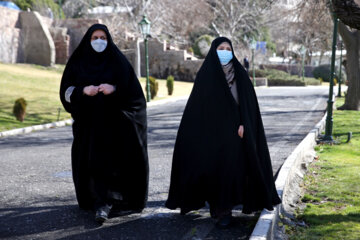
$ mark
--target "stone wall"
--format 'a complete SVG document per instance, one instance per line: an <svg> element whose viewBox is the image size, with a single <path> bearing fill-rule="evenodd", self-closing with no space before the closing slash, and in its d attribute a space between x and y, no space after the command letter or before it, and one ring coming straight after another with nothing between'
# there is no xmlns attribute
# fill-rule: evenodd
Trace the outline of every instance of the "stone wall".
<svg viewBox="0 0 360 240"><path fill-rule="evenodd" d="M203 60L198 60L190 55L187 54L185 50L167 50L165 43L162 43L156 40L150 40L149 43L149 69L150 75L159 78L166 79L169 75L173 75L176 80L193 82L195 80L196 74L202 64ZM141 61L141 75L145 76L146 72L145 69L145 56L144 43L140 43ZM193 59L195 60L188 60L188 58Z"/></svg>
<svg viewBox="0 0 360 240"><path fill-rule="evenodd" d="M47 27L43 22L42 18L39 13L35 12L29 12L21 11L19 17L21 31L20 40L21 44L21 48L23 52L24 56L24 63L30 63L37 64L45 66L52 66L55 62L55 47L54 42Z"/></svg>
<svg viewBox="0 0 360 240"><path fill-rule="evenodd" d="M55 63L65 64L80 42L86 32L90 26L96 23L100 23L99 19L76 19L54 20L41 16L35 12L24 12L0 7L0 16L8 16L0 22L0 29L4 34L0 34L0 61L10 63L23 62L44 65L51 65ZM152 39L149 43L149 53L150 75L159 78L166 78L170 75L174 76L176 80L187 81L194 81L197 72L203 62L188 54L183 50L179 50L169 47L164 43L159 42ZM122 51L135 69L137 60L134 48ZM140 43L141 74L145 77L145 58L144 43Z"/></svg>
<svg viewBox="0 0 360 240"><path fill-rule="evenodd" d="M66 28L54 27L56 28L51 28L49 29L55 45L56 55L55 63L59 64L66 64L69 57L69 56L70 37L67 33L68 29Z"/></svg>
<svg viewBox="0 0 360 240"><path fill-rule="evenodd" d="M19 44L20 30L18 20L20 11L7 8L0 6L0 16L2 16L0 23L1 34L0 35L0 62L9 63L15 63L22 59L22 54L19 50Z"/></svg>
<svg viewBox="0 0 360 240"><path fill-rule="evenodd" d="M55 20L53 23L53 27L67 28L67 34L68 34L70 38L69 43L70 43L69 48L69 56L72 56L71 55L79 44L89 27L96 23L100 23L99 19L63 19L61 20Z"/></svg>
<svg viewBox="0 0 360 240"><path fill-rule="evenodd" d="M70 56L78 45L89 27L96 23L100 23L99 19L75 19L55 20L42 16L35 12L25 12L11 9L0 6L0 16L4 16L0 22L0 52L0 62L9 63L15 63L19 62L39 64L48 66L55 63L65 64Z"/></svg>

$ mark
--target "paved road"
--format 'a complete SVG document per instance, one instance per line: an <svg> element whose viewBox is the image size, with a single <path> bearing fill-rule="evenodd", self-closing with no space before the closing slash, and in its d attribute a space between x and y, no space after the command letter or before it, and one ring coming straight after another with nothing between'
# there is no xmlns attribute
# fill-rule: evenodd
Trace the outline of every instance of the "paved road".
<svg viewBox="0 0 360 240"><path fill-rule="evenodd" d="M182 100L171 103L150 107L148 111L149 134L150 182L148 206L142 214L135 214L112 218L102 226L97 225L93 220L93 213L79 210L76 203L71 175L70 150L72 140L71 127L65 127L0 139L0 239L136 239L247 239L257 219L257 215L242 215L239 209L233 212L236 217L234 226L228 230L217 230L207 210L203 209L185 216L180 216L178 211L170 211L162 207L167 197L171 164L171 159L176 133L186 101ZM273 163L274 175L282 163L295 147L322 117L326 106L327 88L319 87L295 88L258 88L257 92Z"/></svg>

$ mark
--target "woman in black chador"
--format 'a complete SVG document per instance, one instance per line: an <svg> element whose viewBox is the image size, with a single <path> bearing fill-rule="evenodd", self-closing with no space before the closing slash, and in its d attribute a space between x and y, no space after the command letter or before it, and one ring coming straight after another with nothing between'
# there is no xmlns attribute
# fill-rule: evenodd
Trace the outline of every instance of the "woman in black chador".
<svg viewBox="0 0 360 240"><path fill-rule="evenodd" d="M243 213L249 213L265 208L272 211L274 205L279 204L280 200L275 187L270 157L256 95L253 87L246 71L241 65L234 55L231 41L223 37L219 37L213 41L210 49L197 75L192 92L186 106L179 129L176 141L173 158L170 189L166 206L171 209L180 208L182 214L204 207L205 201L209 203L211 216L218 219L217 225L224 228L231 223L231 211L234 206L243 204Z"/></svg>
<svg viewBox="0 0 360 240"><path fill-rule="evenodd" d="M144 208L147 200L148 180L147 134L146 103L140 84L130 64L113 42L106 25L96 24L89 28L79 45L72 55L67 64L61 81L60 96L63 106L72 116L74 120L73 127L72 164L73 178L79 207L83 209L92 209L96 210L95 220L102 222L108 218L109 211L113 208L140 211Z"/></svg>

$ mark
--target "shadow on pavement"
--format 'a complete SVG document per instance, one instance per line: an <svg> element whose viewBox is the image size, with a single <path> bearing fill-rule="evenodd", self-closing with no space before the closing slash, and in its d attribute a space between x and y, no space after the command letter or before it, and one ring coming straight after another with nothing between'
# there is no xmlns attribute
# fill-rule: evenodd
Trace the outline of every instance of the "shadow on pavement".
<svg viewBox="0 0 360 240"><path fill-rule="evenodd" d="M244 215L236 211L233 225L228 230L220 230L215 227L215 220L211 219L207 210L194 211L184 216L180 215L178 211L158 212L159 206L164 206L164 201L150 201L147 208L140 214L134 214L112 217L105 224L100 225L94 221L94 213L91 211L86 211L80 210L76 204L69 205L7 208L0 208L0 238L3 239L105 239L185 239L203 236L200 234L206 234L208 239L243 239L250 234L256 222L258 216L254 215Z"/></svg>

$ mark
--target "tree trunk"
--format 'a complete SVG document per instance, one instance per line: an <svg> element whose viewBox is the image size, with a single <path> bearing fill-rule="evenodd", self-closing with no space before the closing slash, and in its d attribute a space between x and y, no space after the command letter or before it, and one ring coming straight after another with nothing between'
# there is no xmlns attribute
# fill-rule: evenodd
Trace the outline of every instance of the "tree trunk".
<svg viewBox="0 0 360 240"><path fill-rule="evenodd" d="M360 111L360 61L359 57L360 43L360 34L359 30L354 31L350 31L347 26L346 26L341 22L339 22L339 32L344 42L347 53L346 54L347 63L346 65L346 69L348 84L348 90L346 96L344 105L338 109L345 110L355 110Z"/></svg>
<svg viewBox="0 0 360 240"><path fill-rule="evenodd" d="M332 6L336 13L338 18L344 23L352 28L359 29L360 29L360 0L332 0Z"/></svg>
<svg viewBox="0 0 360 240"><path fill-rule="evenodd" d="M321 50L319 58L319 65L321 65L323 59L324 53L325 52Z"/></svg>

